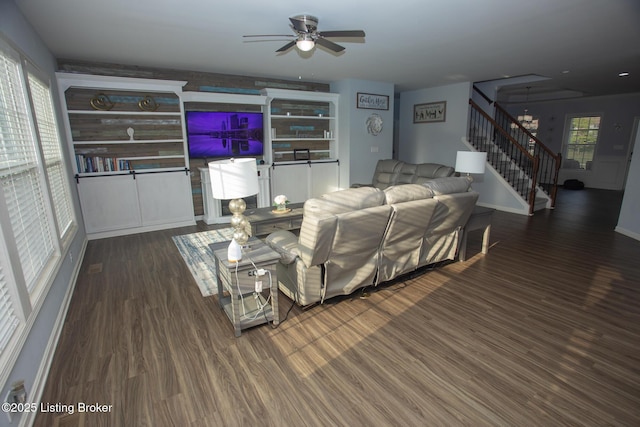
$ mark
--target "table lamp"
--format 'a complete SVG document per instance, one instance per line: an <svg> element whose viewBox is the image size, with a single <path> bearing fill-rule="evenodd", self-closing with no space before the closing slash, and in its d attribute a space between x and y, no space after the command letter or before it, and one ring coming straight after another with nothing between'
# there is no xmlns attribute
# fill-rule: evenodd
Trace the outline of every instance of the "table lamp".
<svg viewBox="0 0 640 427"><path fill-rule="evenodd" d="M252 158L236 159L232 158L223 160L208 162L213 198L223 200L230 200L229 207L232 214L231 225L234 229L233 237L228 248L228 260L233 263L242 260L242 247L247 243L249 236L247 232L250 224L243 214L246 208L246 204L243 198L259 193L256 159Z"/></svg>
<svg viewBox="0 0 640 427"><path fill-rule="evenodd" d="M457 151L455 170L460 173L466 173L468 177L471 174L482 174L485 172L485 168L487 157L487 152L463 151Z"/></svg>

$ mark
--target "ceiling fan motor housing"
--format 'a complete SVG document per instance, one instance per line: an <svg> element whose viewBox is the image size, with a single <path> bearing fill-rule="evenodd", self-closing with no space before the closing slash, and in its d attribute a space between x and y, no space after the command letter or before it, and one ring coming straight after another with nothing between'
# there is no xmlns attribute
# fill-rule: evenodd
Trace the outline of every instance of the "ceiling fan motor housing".
<svg viewBox="0 0 640 427"><path fill-rule="evenodd" d="M292 17L291 20L299 21L303 25L299 26L294 25L294 29L298 32L303 32L314 33L317 31L318 23L318 18L314 16L310 15L297 15ZM306 31L302 30L302 26L306 27Z"/></svg>

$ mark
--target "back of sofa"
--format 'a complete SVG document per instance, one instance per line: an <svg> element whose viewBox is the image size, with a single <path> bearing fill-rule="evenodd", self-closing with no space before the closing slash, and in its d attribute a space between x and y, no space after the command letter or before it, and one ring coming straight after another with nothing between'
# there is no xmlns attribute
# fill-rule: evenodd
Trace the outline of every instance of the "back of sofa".
<svg viewBox="0 0 640 427"><path fill-rule="evenodd" d="M423 184L433 192L434 198L438 203L432 217L431 222L424 236L424 242L420 257L420 266L427 265L444 260L450 260L455 259L462 237L462 230L471 215L480 195L473 191L469 191L472 180L470 177L449 177L431 180Z"/></svg>
<svg viewBox="0 0 640 427"><path fill-rule="evenodd" d="M299 240L300 258L307 268L318 265L324 265L324 287L321 293L324 298L351 293L354 290L373 283L378 262L378 250L392 211L391 207L384 204L384 192L373 187L359 187L328 193L319 198L311 199L305 202Z"/></svg>
<svg viewBox="0 0 640 427"><path fill-rule="evenodd" d="M386 201L394 210L381 245L378 278L378 282L385 282L407 272L415 270L420 265L420 256L425 234L437 205L437 201L433 197L433 192L424 186L416 184L404 184L390 187L384 190Z"/></svg>
<svg viewBox="0 0 640 427"><path fill-rule="evenodd" d="M469 190L471 182L467 177L448 177L435 179L429 184L408 184L395 186L385 189L386 203L392 206L394 211L381 246L378 281L384 282L422 266L449 259L455 259L462 236L461 231L471 214L478 198L478 194Z"/></svg>

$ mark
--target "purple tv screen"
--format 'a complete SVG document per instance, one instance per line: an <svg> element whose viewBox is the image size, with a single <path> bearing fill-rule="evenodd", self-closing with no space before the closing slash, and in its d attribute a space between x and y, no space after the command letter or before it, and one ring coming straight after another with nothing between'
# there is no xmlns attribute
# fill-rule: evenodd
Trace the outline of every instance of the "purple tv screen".
<svg viewBox="0 0 640 427"><path fill-rule="evenodd" d="M263 145L263 114L259 112L214 112L186 111L187 136L190 158L251 157L262 156L264 152Z"/></svg>

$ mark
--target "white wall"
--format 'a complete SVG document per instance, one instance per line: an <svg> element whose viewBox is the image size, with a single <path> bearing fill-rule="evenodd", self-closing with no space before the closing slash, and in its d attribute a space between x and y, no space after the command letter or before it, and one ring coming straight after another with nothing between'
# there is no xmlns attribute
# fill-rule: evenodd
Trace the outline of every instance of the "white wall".
<svg viewBox="0 0 640 427"><path fill-rule="evenodd" d="M527 104L528 112L535 117L539 117L540 125L537 137L553 151L562 153L564 133L566 132L566 119L568 115L597 113L602 115L598 145L593 165L592 170L562 169L559 178L560 185L566 179L573 178L583 181L586 187L603 189L620 190L624 187L624 180L628 159L628 152L633 127L634 117L640 116L640 93L624 95L539 102L532 102ZM520 115L525 108L525 104L512 104L504 107L514 116Z"/></svg>
<svg viewBox="0 0 640 427"><path fill-rule="evenodd" d="M1 384L0 396L4 399L11 382L24 379L30 402L37 402L37 395L44 385L48 368L55 346L55 340L63 319L64 309L69 297L68 293L72 288L72 282L75 278L75 272L81 262L81 256L86 240L75 190L73 194L76 215L79 223L79 229L69 249L74 255L73 262L66 253L62 254L64 260L37 315L32 318L33 323L25 339L21 352L5 384ZM58 99L54 73L56 65L55 59L12 1L1 0L0 5L0 27L2 35L23 51L30 59L35 64L48 75L53 83L54 100ZM5 414L0 414L0 425L7 425L8 420ZM12 426L22 421L20 415L15 414ZM66 159L69 159L67 144L63 142L63 149ZM57 113L60 124L60 108ZM68 171L70 177L72 172Z"/></svg>
<svg viewBox="0 0 640 427"><path fill-rule="evenodd" d="M640 147L640 127L638 127L635 139L635 145L634 152L629 169L624 195L616 231L640 241L640 155L637 151Z"/></svg>
<svg viewBox="0 0 640 427"><path fill-rule="evenodd" d="M331 92L340 93L339 133L340 187L346 188L355 183L370 183L378 160L393 158L393 145L394 123L393 117L394 107L394 84L388 83L351 79L331 83ZM389 110L362 109L358 108L356 102L358 93L385 95L389 97ZM377 114L383 119L383 131L377 135L372 135L367 132L366 121L373 114Z"/></svg>

